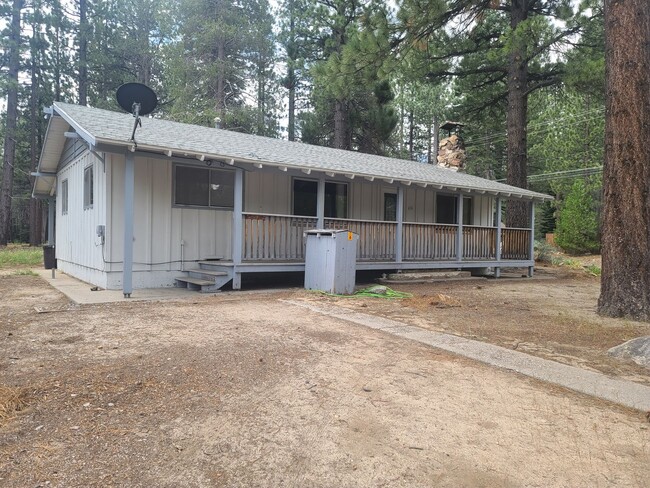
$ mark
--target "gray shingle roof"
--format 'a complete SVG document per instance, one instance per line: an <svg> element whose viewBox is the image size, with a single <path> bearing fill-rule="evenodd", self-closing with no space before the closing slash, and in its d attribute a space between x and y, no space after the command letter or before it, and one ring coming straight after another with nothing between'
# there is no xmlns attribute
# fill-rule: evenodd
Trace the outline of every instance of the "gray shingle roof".
<svg viewBox="0 0 650 488"><path fill-rule="evenodd" d="M406 160L372 155L258 136L153 118L142 118L142 126L136 133L138 149L162 152L171 150L175 153L203 154L208 158L229 158L244 162L257 162L265 164L341 174L363 176L473 190L482 190L537 200L551 200L550 196L435 166ZM115 145L129 146L134 119L130 114L119 113L100 109L57 102L53 109L94 144L105 143Z"/></svg>

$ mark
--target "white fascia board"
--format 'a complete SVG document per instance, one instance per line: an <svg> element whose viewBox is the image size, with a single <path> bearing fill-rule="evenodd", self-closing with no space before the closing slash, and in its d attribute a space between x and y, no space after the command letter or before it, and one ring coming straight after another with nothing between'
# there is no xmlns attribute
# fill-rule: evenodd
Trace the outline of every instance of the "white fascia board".
<svg viewBox="0 0 650 488"><path fill-rule="evenodd" d="M96 145L97 142L94 136L87 131L81 126L59 106L55 101L53 106L55 114L56 112L89 144L92 145Z"/></svg>

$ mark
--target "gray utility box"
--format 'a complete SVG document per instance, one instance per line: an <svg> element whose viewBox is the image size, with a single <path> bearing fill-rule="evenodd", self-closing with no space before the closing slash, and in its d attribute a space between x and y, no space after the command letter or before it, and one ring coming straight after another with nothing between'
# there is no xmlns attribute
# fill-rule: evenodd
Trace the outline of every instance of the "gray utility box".
<svg viewBox="0 0 650 488"><path fill-rule="evenodd" d="M339 294L353 294L355 285L356 259L358 235L346 230L336 230L316 229L305 232L306 242L305 271L305 288Z"/></svg>

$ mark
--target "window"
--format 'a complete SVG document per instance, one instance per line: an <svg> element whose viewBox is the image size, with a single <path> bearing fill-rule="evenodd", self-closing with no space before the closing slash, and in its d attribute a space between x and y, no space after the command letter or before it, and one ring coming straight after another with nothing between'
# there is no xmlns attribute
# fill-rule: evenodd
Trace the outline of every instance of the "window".
<svg viewBox="0 0 650 488"><path fill-rule="evenodd" d="M67 216L68 212L68 180L66 179L62 181L61 186L61 202L62 214Z"/></svg>
<svg viewBox="0 0 650 488"><path fill-rule="evenodd" d="M314 180L305 180L297 178L293 180L293 215L310 216L314 217L317 216L317 202L318 182ZM347 183L325 182L324 215L327 218L347 218L348 187Z"/></svg>
<svg viewBox="0 0 650 488"><path fill-rule="evenodd" d="M325 205L324 216L331 218L347 218L347 184L341 183L325 182Z"/></svg>
<svg viewBox="0 0 650 488"><path fill-rule="evenodd" d="M293 215L310 216L317 216L317 193L318 183L317 181L309 180L293 179Z"/></svg>
<svg viewBox="0 0 650 488"><path fill-rule="evenodd" d="M83 201L84 209L93 209L93 197L94 199L93 190L93 166L89 166L84 169L84 199Z"/></svg>
<svg viewBox="0 0 650 488"><path fill-rule="evenodd" d="M221 208L232 208L234 204L234 171L181 165L175 165L174 170L174 204L191 206Z"/></svg>
<svg viewBox="0 0 650 488"><path fill-rule="evenodd" d="M393 193L384 193L384 221L397 221L397 194Z"/></svg>
<svg viewBox="0 0 650 488"><path fill-rule="evenodd" d="M458 197L451 195L437 194L436 199L436 223L453 224L457 224L457 207ZM473 201L471 197L464 197L463 202L463 225L471 225L473 220L473 207L472 203Z"/></svg>

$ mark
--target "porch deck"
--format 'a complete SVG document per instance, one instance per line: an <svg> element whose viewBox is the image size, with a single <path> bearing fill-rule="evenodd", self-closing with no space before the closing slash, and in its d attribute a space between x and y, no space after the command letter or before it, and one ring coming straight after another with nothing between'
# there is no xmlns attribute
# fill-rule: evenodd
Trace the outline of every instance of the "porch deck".
<svg viewBox="0 0 650 488"><path fill-rule="evenodd" d="M321 221L324 228L349 230L359 235L356 270L360 271L367 270L387 271L435 269L469 269L494 268L497 276L502 267L527 267L531 274L533 264L531 240L532 229L525 229L428 223L400 222L326 218ZM241 288L241 275L247 273L288 272L303 272L305 268L305 231L318 228L318 218L309 217L242 212L241 219L242 239L236 247L236 258L231 261L200 261L198 270L189 270L199 278L206 269L225 274L214 286L218 288L232 279L234 289Z"/></svg>

